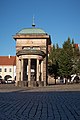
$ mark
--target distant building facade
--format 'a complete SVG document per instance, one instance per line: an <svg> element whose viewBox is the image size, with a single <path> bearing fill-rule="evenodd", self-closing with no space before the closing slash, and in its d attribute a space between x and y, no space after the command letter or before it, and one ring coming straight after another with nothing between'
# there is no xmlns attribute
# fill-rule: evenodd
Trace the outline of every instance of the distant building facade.
<svg viewBox="0 0 80 120"><path fill-rule="evenodd" d="M0 79L5 80L7 80L9 77L11 80L15 80L16 78L16 56L0 56Z"/></svg>
<svg viewBox="0 0 80 120"><path fill-rule="evenodd" d="M80 44L74 44L75 48L78 48L80 51Z"/></svg>
<svg viewBox="0 0 80 120"><path fill-rule="evenodd" d="M47 82L47 77L48 79L47 72L48 58L48 54L50 49L51 43L50 35L49 35L43 30L39 28L37 28L36 29L35 25L31 27L33 28L26 28L21 30L12 37L15 39L16 43L16 85L23 86L46 86Z"/></svg>

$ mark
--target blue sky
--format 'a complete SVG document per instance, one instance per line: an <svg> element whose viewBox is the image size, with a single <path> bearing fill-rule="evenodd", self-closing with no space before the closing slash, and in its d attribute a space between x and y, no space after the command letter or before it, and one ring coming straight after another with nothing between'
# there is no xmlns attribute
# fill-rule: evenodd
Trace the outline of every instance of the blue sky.
<svg viewBox="0 0 80 120"><path fill-rule="evenodd" d="M69 37L72 39L70 40L74 39L75 43L76 43L80 44L80 0L0 0L0 55L15 55L16 53L16 45L15 41L12 36L14 35L23 28L27 28L31 27L32 23L32 18L34 14L36 27L41 28L45 31L50 35L51 35L51 39L54 44L58 43L60 47L67 39Z"/></svg>

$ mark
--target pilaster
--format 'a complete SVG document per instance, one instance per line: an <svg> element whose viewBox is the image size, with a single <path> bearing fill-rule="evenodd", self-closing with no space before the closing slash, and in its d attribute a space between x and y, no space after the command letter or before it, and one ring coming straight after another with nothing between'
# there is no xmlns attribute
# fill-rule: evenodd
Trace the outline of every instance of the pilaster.
<svg viewBox="0 0 80 120"><path fill-rule="evenodd" d="M37 58L37 81L39 81L39 60Z"/></svg>
<svg viewBox="0 0 80 120"><path fill-rule="evenodd" d="M29 57L28 62L28 81L32 80L31 79L31 59Z"/></svg>
<svg viewBox="0 0 80 120"><path fill-rule="evenodd" d="M43 60L41 63L41 81L43 81Z"/></svg>
<svg viewBox="0 0 80 120"><path fill-rule="evenodd" d="M23 81L23 59L21 59L21 81Z"/></svg>

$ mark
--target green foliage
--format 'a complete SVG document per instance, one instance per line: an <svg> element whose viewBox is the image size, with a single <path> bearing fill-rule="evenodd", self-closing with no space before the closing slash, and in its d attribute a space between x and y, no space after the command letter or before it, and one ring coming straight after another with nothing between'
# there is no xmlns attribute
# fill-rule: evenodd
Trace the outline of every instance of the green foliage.
<svg viewBox="0 0 80 120"><path fill-rule="evenodd" d="M59 67L58 72L60 76L66 76L67 77L71 75L72 69L72 61L68 53L62 49L60 56L58 60L58 63Z"/></svg>
<svg viewBox="0 0 80 120"><path fill-rule="evenodd" d="M80 73L80 54L79 49L75 47L73 38L72 41L71 41L69 37L68 37L67 41L65 41L62 47L63 48L59 48L58 44L56 44L56 48L54 44L51 51L51 52L49 56L49 74L51 75L53 74L55 76L59 76L57 75L62 76L69 77L70 75L75 73L78 74Z"/></svg>
<svg viewBox="0 0 80 120"><path fill-rule="evenodd" d="M60 48L58 47L58 43L55 48L55 45L53 45L53 46L50 53L49 58L49 62L48 71L50 75L54 75L56 77L58 74L57 70L58 72L58 64L57 60L59 56Z"/></svg>

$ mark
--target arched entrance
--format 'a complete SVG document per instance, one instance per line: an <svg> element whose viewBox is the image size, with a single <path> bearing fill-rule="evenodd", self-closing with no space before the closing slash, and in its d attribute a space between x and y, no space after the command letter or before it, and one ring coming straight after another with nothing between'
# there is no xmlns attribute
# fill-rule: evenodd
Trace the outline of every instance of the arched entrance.
<svg viewBox="0 0 80 120"><path fill-rule="evenodd" d="M4 80L8 80L9 78L13 78L9 75L6 75L4 78Z"/></svg>
<svg viewBox="0 0 80 120"><path fill-rule="evenodd" d="M0 79L2 79L2 76L0 76Z"/></svg>

